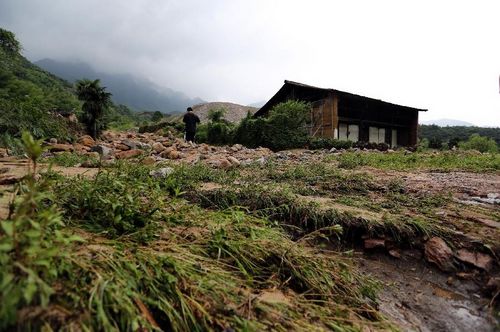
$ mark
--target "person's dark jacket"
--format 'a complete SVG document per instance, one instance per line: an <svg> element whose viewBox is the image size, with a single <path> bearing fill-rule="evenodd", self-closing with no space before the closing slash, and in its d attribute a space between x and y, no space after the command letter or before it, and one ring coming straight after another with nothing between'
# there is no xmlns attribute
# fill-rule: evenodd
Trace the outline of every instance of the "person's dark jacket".
<svg viewBox="0 0 500 332"><path fill-rule="evenodd" d="M183 120L184 124L185 122L185 131L188 132L195 132L197 123L200 123L200 120L198 116L192 112L188 112L184 115Z"/></svg>

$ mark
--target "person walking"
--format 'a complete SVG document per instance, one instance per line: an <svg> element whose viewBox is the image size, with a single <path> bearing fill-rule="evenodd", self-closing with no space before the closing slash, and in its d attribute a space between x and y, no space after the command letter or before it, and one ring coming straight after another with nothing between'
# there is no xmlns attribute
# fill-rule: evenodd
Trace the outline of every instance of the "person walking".
<svg viewBox="0 0 500 332"><path fill-rule="evenodd" d="M187 108L187 113L185 114L183 118L183 122L185 123L185 137L186 141L195 143L194 142L194 141L196 133L196 129L197 123L200 123L200 119L197 115L193 113L193 109L190 107Z"/></svg>

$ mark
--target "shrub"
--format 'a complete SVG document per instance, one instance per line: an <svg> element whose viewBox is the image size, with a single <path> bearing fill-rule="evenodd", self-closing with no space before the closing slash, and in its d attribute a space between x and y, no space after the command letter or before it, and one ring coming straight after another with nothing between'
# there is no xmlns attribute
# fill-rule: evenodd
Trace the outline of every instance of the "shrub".
<svg viewBox="0 0 500 332"><path fill-rule="evenodd" d="M333 148L340 149L347 149L353 146L353 142L349 141L340 140L331 138L321 138L311 137L309 143L309 148L314 150L317 149L329 149Z"/></svg>
<svg viewBox="0 0 500 332"><path fill-rule="evenodd" d="M486 152L495 153L498 151L498 147L496 143L493 139L487 137L483 137L478 134L474 134L465 142L460 142L459 145L460 148L466 150L476 150L482 152Z"/></svg>
<svg viewBox="0 0 500 332"><path fill-rule="evenodd" d="M266 119L262 117L257 118L253 118L251 113L249 111L246 117L242 120L235 130L234 133L234 142L239 143L251 148L255 148L259 146L265 146L263 135L263 129L266 123Z"/></svg>
<svg viewBox="0 0 500 332"><path fill-rule="evenodd" d="M274 150L281 150L301 147L305 146L308 140L308 131L306 125L309 118L310 107L309 104L301 101L293 101L293 100L278 104L270 110L264 130L263 136L267 146Z"/></svg>

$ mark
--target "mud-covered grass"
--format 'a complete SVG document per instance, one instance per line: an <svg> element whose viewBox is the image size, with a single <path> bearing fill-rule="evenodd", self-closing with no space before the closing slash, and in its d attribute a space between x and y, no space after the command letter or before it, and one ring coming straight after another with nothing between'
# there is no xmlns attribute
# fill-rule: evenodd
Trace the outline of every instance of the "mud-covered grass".
<svg viewBox="0 0 500 332"><path fill-rule="evenodd" d="M399 247L420 246L422 240L437 235L452 243L458 233L469 232L481 235L485 249L494 253L498 230L480 228L486 217L498 221L498 211L478 206L467 206L455 200L449 191L415 191L401 177L381 178L362 165L396 170L406 161L409 169L432 169L436 168L480 171L471 161L466 164L452 157L445 163L427 155L411 164L403 153L348 153L344 163L337 156L301 162L271 160L228 170L214 169L202 163L187 165L168 162L152 167L123 161L99 170L96 176L67 178L52 172L45 173L37 181L20 183L10 219L0 222L0 261L3 268L0 274L0 329L40 330L50 328L54 330L160 330L189 331L221 330L256 331L323 330L348 331L396 329L377 310L376 299L380 284L359 272L348 252L322 250L317 244L326 241L339 248L352 247L364 238L382 238ZM174 172L162 178L151 176L150 170L171 166ZM498 160L487 155L484 170L496 172Z"/></svg>
<svg viewBox="0 0 500 332"><path fill-rule="evenodd" d="M293 241L288 233L279 225L234 206L216 210L206 210L178 197L204 180L219 181L232 176L208 172L204 169L177 167L173 176L160 180L149 177L149 168L122 164L113 169L104 170L94 178L66 178L52 174L45 175L37 182L41 185L24 187L15 204L15 212L9 220L3 220L0 241L2 271L1 296L3 305L0 311L2 329L17 328L23 330L59 329L128 330L154 329L181 331L193 331L233 329L246 331L275 330L324 330L359 331L364 325L376 329L387 329L391 327L377 312L374 305L377 283L357 272L349 257L341 253L320 254L302 242ZM50 222L48 227L37 231L40 217Z"/></svg>

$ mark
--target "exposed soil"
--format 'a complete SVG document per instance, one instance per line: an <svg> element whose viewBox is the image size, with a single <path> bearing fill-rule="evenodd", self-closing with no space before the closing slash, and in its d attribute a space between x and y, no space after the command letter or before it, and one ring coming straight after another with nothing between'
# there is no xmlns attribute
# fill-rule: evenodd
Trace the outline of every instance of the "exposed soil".
<svg viewBox="0 0 500 332"><path fill-rule="evenodd" d="M379 310L406 331L471 331L480 332L495 331L500 327L493 316L493 309L488 306L490 301L482 296L480 286L472 281L455 279L426 264L420 257L420 253L415 251L403 251L401 259L396 259L380 254L364 254L358 251L356 256L361 270L381 281L382 285L378 300L379 304Z"/></svg>

